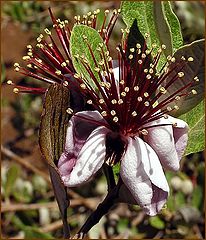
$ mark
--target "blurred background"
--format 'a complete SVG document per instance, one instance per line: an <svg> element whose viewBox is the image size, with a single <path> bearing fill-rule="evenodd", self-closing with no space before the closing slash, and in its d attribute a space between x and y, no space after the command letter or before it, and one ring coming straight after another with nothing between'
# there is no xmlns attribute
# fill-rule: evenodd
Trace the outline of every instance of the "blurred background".
<svg viewBox="0 0 206 240"><path fill-rule="evenodd" d="M16 62L22 63L22 58L26 53L26 45L35 43L36 38L46 27L51 28L52 24L48 12L48 7L51 6L55 15L61 19L68 19L72 26L74 15L81 15L98 8L105 9L119 8L121 2L103 1L84 1L80 2L76 1L67 2L63 1L1 1L1 81L2 85L1 92L1 142L2 146L1 177L1 198L2 202L1 209L1 238L19 239L30 238L47 239L62 237L62 226L58 209L48 175L46 163L40 153L38 142L38 132L40 117L42 109L42 96L27 94L16 95L12 91L12 87L5 83L10 79L17 84L37 86L42 86L42 83L14 72L12 65ZM166 173L171 189L171 195L164 210L156 217L147 217L138 206L129 206L125 204L120 204L116 206L89 232L88 237L92 239L103 238L135 239L156 238L191 239L204 239L205 226L204 217L204 156L202 152L189 156L182 161L182 171L175 174L170 172ZM72 236L76 233L87 217L103 198L106 192L106 181L100 171L95 180L81 188L74 189L68 192L71 198L71 206L68 210ZM174 1L172 6L180 21L185 44L204 37L205 21L204 9L205 11L204 1ZM111 46L119 41L119 29L125 27L121 18L114 30Z"/></svg>

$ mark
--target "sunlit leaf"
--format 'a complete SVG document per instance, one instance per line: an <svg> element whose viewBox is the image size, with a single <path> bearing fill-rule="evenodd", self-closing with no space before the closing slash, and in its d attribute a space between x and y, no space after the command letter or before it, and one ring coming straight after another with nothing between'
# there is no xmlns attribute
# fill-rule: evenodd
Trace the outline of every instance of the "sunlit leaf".
<svg viewBox="0 0 206 240"><path fill-rule="evenodd" d="M101 52L96 49L99 48L99 44L102 44L102 47L105 53L107 51L104 43L103 40L97 31L92 28L89 27L84 25L76 25L72 30L70 41L70 50L73 61L74 66L76 70L78 73L83 75L90 83L93 87L95 87L93 81L89 80L92 78L88 72L83 65L80 60L82 56L84 56L88 62L91 69L94 74L95 77L100 80L99 75L95 69L99 65L96 65L94 61L90 52L89 47L90 46L97 63L99 63L101 58L100 53ZM77 59L76 56L80 56Z"/></svg>
<svg viewBox="0 0 206 240"><path fill-rule="evenodd" d="M123 1L121 6L123 19L129 29L135 19L137 19L137 23L140 30L143 35L147 33L149 34L149 38L147 40L147 44L150 49L154 43L158 46L165 44L167 48L164 50L159 62L158 69L160 69L162 65L166 62L166 56L173 53L173 47L176 48L180 47L182 44L182 38L179 21L172 10L169 3L165 4L161 2L151 1ZM157 49L154 49L154 53L157 53Z"/></svg>
<svg viewBox="0 0 206 240"><path fill-rule="evenodd" d="M186 122L189 126L189 138L187 147L185 153L185 155L198 152L204 150L205 141L204 143L205 137L205 130L204 132L205 126L204 101L203 101L190 111L179 117Z"/></svg>

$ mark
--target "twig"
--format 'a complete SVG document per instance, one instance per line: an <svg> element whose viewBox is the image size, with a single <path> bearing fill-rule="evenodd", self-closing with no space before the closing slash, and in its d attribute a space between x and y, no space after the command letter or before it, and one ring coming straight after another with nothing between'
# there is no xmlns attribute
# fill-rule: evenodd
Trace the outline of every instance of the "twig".
<svg viewBox="0 0 206 240"><path fill-rule="evenodd" d="M42 208L58 208L56 201L52 202L42 203L24 204L12 204L2 203L1 208L1 212L5 212L20 211L34 210ZM81 199L72 199L70 202L70 207L74 207L80 205L88 205L92 208L90 209L94 209L97 203L98 201L99 203L99 198L88 198L83 200Z"/></svg>
<svg viewBox="0 0 206 240"><path fill-rule="evenodd" d="M34 166L28 161L26 161L26 159L20 157L14 153L10 150L2 146L1 145L1 150L3 154L10 158L11 158L26 168L39 175L44 178L47 182L47 183L51 184L49 176Z"/></svg>

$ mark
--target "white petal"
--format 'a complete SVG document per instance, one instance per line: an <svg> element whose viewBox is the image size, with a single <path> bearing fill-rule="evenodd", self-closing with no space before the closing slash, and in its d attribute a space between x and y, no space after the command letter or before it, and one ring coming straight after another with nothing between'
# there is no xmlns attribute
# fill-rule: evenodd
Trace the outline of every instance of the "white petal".
<svg viewBox="0 0 206 240"><path fill-rule="evenodd" d="M181 160L182 157L186 148L188 139L188 132L189 128L187 123L185 121L169 116L168 120L172 121L172 122L176 123L176 126L173 127L173 131L175 146L179 160Z"/></svg>
<svg viewBox="0 0 206 240"><path fill-rule="evenodd" d="M147 125L153 126L151 125L155 126L153 128L149 128L147 129L148 133L148 135L144 137L145 141L152 147L158 156L161 162L161 163L165 169L177 171L179 168L179 161L175 145L173 133L173 129L172 125L164 126L158 126L157 128L157 125L166 124L172 124L172 122L167 119L161 118L161 119L154 121Z"/></svg>
<svg viewBox="0 0 206 240"><path fill-rule="evenodd" d="M165 176L158 158L156 154L151 147L142 140L143 139L138 138L134 139L130 138L128 140L128 148L122 160L120 174L124 183L132 194L134 198L137 202L145 211L149 215L155 215L159 211L160 211L166 201L168 195L169 189Z"/></svg>
<svg viewBox="0 0 206 240"><path fill-rule="evenodd" d="M81 111L83 112L79 112L74 116L73 116L69 122L69 124L67 130L65 146L64 151L61 156L58 162L58 166L60 173L62 176L69 175L77 161L77 157L79 153L86 141L89 136L94 129L98 127L96 123L97 120L100 123L104 123L105 121L100 114L96 111Z"/></svg>
<svg viewBox="0 0 206 240"><path fill-rule="evenodd" d="M67 175L62 176L62 179L65 185L69 187L72 187L80 185L86 182L100 169L104 162L105 158L106 151L105 140L106 135L109 131L107 128L103 127L98 127L91 133L81 150L78 156L77 157L77 161L71 173Z"/></svg>

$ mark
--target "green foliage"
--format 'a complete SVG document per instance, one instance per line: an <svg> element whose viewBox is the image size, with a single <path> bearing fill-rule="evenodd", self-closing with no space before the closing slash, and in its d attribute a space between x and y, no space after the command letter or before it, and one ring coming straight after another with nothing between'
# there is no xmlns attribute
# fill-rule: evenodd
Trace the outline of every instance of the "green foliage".
<svg viewBox="0 0 206 240"><path fill-rule="evenodd" d="M75 25L73 29L71 34L70 43L70 50L72 57L74 66L77 72L85 77L91 86L95 87L90 75L83 65L80 60L82 56L83 55L86 59L87 60L92 71L97 80L100 81L100 78L98 72L94 70L96 69L94 68L99 67L97 63L99 63L101 58L100 53L97 49L98 48L99 48L101 43L104 52L108 51L107 50L102 38L101 37L97 31L87 26L81 25ZM96 60L96 63L95 62L90 52L89 47L90 47Z"/></svg>
<svg viewBox="0 0 206 240"><path fill-rule="evenodd" d="M186 155L204 150L204 138L205 140L204 134L205 130L204 132L205 126L204 128L205 123L204 106L204 101L203 101L190 111L180 116L180 118L188 123L189 127L189 136L188 143L185 154Z"/></svg>
<svg viewBox="0 0 206 240"><path fill-rule="evenodd" d="M182 37L180 29L180 25L178 20L171 8L170 3L163 4L162 2L142 1L136 1L132 2L128 1L123 1L121 6L123 19L129 28L135 19L137 19L138 26L143 35L144 34L148 33L149 37L147 40L148 47L151 48L153 43L157 44L157 47L164 43L167 47L161 57L159 63L158 68L159 70L166 60L166 55L173 54L173 47L176 48L180 47L182 44ZM153 51L157 54L157 49Z"/></svg>
<svg viewBox="0 0 206 240"><path fill-rule="evenodd" d="M163 220L158 216L153 216L155 217L151 217L149 218L149 222L151 226L160 230L165 228L165 224Z"/></svg>
<svg viewBox="0 0 206 240"><path fill-rule="evenodd" d="M14 187L14 185L20 173L20 169L18 165L12 165L8 170L6 174L6 180L4 184L4 190L5 198L8 198L12 192Z"/></svg>

